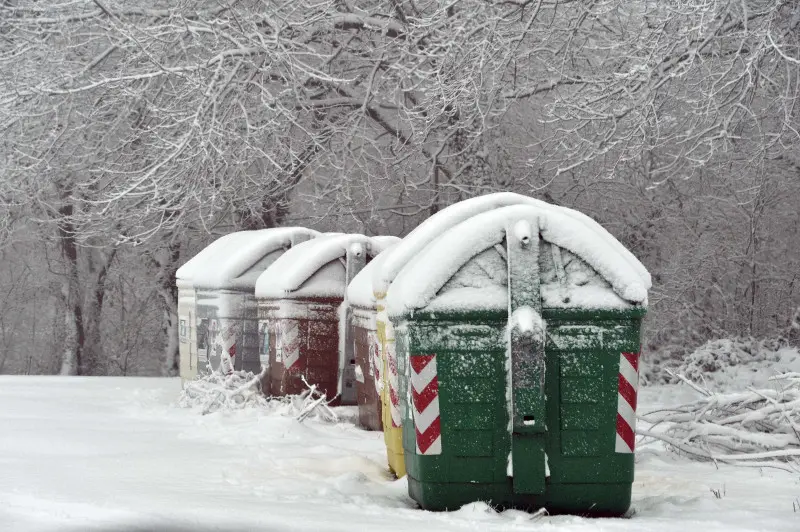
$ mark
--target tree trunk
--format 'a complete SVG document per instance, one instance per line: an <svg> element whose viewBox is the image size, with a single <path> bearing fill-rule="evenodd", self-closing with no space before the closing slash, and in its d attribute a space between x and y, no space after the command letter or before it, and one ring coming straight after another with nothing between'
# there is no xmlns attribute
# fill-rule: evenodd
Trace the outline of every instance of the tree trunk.
<svg viewBox="0 0 800 532"><path fill-rule="evenodd" d="M96 374L107 374L108 370L105 366L102 345L102 315L106 289L106 281L111 264L116 253L116 249L112 249L107 255L91 250L87 250L91 259L89 269L91 285L87 287L86 296L82 298L84 308L83 312L84 318L84 344L82 362L79 374L87 375Z"/></svg>
<svg viewBox="0 0 800 532"><path fill-rule="evenodd" d="M162 373L166 376L177 376L179 373L179 353L178 324L177 305L171 304L171 297L170 304L165 304L164 315L164 319L162 329L166 339Z"/></svg>
<svg viewBox="0 0 800 532"><path fill-rule="evenodd" d="M65 336L62 350L60 375L80 375L83 362L83 348L85 342L78 273L78 252L75 237L74 228L70 219L73 213L73 206L66 202L59 210L58 237L62 255L65 262L65 275L62 285L62 295L65 307L64 323L65 327Z"/></svg>
<svg viewBox="0 0 800 532"><path fill-rule="evenodd" d="M176 274L178 262L180 258L180 247L178 243L172 243L164 250L157 250L152 257L152 261L157 269L157 290L162 302L163 315L162 322L162 331L165 342L162 363L162 374L166 376L177 376L179 372L179 354L178 323Z"/></svg>

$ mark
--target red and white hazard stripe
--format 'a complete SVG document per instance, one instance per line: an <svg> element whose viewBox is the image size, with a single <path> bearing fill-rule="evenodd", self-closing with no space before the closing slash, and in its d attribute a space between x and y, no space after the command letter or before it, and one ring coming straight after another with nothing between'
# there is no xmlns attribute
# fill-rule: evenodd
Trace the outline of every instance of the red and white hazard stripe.
<svg viewBox="0 0 800 532"><path fill-rule="evenodd" d="M281 320L279 323L280 331L280 335L279 339L280 343L282 361L285 369L288 370L294 367L298 362L300 358L300 348L299 325L298 321L294 320Z"/></svg>
<svg viewBox="0 0 800 532"><path fill-rule="evenodd" d="M368 337L370 364L374 380L374 385L376 390L379 395L382 388L381 375L380 344L376 332L370 331L368 333Z"/></svg>
<svg viewBox="0 0 800 532"><path fill-rule="evenodd" d="M442 451L438 380L436 362L436 355L418 355L410 357L410 382L412 390L413 414L416 436L416 446L417 454L426 455L439 455Z"/></svg>
<svg viewBox="0 0 800 532"><path fill-rule="evenodd" d="M397 428L402 426L402 419L400 409L399 392L399 379L398 374L397 359L394 341L387 341L387 354L388 375L390 406L390 412L392 420L392 427Z"/></svg>
<svg viewBox="0 0 800 532"><path fill-rule="evenodd" d="M618 407L616 425L616 437L615 452L620 453L634 453L635 435L636 409L639 377L638 365L639 359L639 353L621 353L620 360L618 383Z"/></svg>
<svg viewBox="0 0 800 532"><path fill-rule="evenodd" d="M221 334L222 352L221 361L221 366L224 372L229 375L234 371L234 358L236 354L236 344L237 336L236 323L231 321Z"/></svg>

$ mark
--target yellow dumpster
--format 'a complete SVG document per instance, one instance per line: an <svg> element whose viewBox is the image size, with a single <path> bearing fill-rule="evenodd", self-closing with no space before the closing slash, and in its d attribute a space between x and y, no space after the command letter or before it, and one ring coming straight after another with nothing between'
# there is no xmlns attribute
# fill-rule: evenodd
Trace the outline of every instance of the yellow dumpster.
<svg viewBox="0 0 800 532"><path fill-rule="evenodd" d="M402 432L402 421L398 388L398 363L396 355L394 332L386 310L385 293L375 293L377 316L376 323L381 352L381 360L383 368L381 377L383 382L381 393L382 413L382 421L389 468L399 478L406 475L403 451Z"/></svg>

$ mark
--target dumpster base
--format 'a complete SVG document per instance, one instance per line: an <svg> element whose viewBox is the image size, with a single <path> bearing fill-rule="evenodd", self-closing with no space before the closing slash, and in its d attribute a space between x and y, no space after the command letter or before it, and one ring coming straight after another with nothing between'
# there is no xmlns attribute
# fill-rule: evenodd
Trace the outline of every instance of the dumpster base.
<svg viewBox="0 0 800 532"><path fill-rule="evenodd" d="M389 469L397 478L401 478L406 475L405 459L402 442L403 431L402 427L391 427L391 418L388 413L388 408L383 407L384 417L383 421L384 425L384 438L387 454Z"/></svg>
<svg viewBox="0 0 800 532"><path fill-rule="evenodd" d="M387 452L388 463L390 470L397 478L401 478L406 475L405 459L402 444L402 428L392 427L387 429L384 424L384 436Z"/></svg>
<svg viewBox="0 0 800 532"><path fill-rule="evenodd" d="M542 495L519 495L513 493L511 482L501 483L451 483L421 482L408 475L409 494L424 510L435 511L456 510L466 504L477 501L482 501L498 509L506 509L511 508L529 511L545 508L551 514L565 513L599 517L622 517L630 507L632 485L628 483L612 484L547 484L546 493Z"/></svg>

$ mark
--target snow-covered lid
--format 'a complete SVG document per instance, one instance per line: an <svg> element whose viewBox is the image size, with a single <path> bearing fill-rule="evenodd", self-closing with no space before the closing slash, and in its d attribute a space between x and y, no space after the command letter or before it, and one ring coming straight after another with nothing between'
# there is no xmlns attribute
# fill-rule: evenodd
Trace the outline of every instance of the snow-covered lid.
<svg viewBox="0 0 800 532"><path fill-rule="evenodd" d="M390 237L395 239L394 243L385 249L360 271L353 279L347 287L347 298L350 304L358 307L370 309L376 307L376 299L373 290L373 275L382 268L383 264L396 246L400 240L395 237Z"/></svg>
<svg viewBox="0 0 800 532"><path fill-rule="evenodd" d="M285 253L260 275L255 286L255 296L261 298L279 299L289 297L344 297L346 286L346 274L345 261L348 253L366 253L367 257L374 257L398 238L370 237L359 234L325 234L296 246Z"/></svg>
<svg viewBox="0 0 800 532"><path fill-rule="evenodd" d="M650 274L634 256L606 230L585 214L568 208L556 206L542 201L515 193L505 192L485 195L465 200L450 206L438 212L426 220L406 236L393 251L392 255L373 277L373 289L375 293L386 293L390 285L405 266L428 245L447 230L472 217L485 212L504 207L521 204L536 207L542 212L554 211L565 217L588 227L593 230L595 237L617 252L636 272L645 286L649 288L651 284Z"/></svg>
<svg viewBox="0 0 800 532"><path fill-rule="evenodd" d="M371 236L370 238L373 243L376 247L376 249L380 249L380 253L381 252L393 247L401 241L400 237L388 235L380 235L376 236Z"/></svg>
<svg viewBox="0 0 800 532"><path fill-rule="evenodd" d="M210 244L178 269L176 273L178 287L190 287L212 289L241 288L241 278L247 273L247 284L252 288L257 277L251 270L256 264L263 270L269 265L262 260L273 252L289 248L296 239L313 238L319 234L317 231L301 227L288 227L236 232L222 236Z"/></svg>
<svg viewBox="0 0 800 532"><path fill-rule="evenodd" d="M510 224L515 224L510 230L517 230L519 220L526 220L534 230L538 229L544 241L573 254L591 267L610 286L612 298L617 296L626 302L644 305L647 301L647 292L650 287L650 277L643 265L618 243L612 246L608 239L614 238L588 217L581 219L572 215L575 211L550 205L546 208L532 204L520 204L494 209L471 217L452 227L420 249L396 277L388 290L387 299L388 310L391 315L402 315L409 311L427 307L451 278L473 258L501 243ZM386 264L397 260L397 253L402 249L402 243L393 249L384 266L383 272L387 271ZM590 296L582 299L581 304L591 307L593 301ZM450 297L452 306L459 306L454 292ZM600 307L610 306L607 299L598 302ZM473 289L471 297L476 295Z"/></svg>

